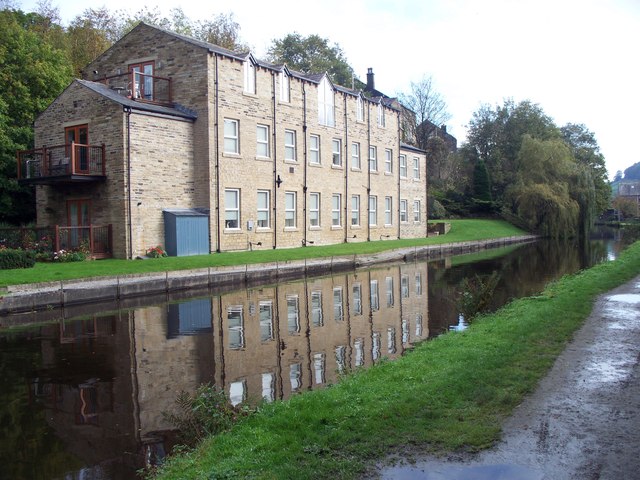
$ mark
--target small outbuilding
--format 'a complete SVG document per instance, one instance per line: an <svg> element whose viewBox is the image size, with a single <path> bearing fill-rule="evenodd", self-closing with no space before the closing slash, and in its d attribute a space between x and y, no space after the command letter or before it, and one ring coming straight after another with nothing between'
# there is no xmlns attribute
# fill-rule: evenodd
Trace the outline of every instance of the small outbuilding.
<svg viewBox="0 0 640 480"><path fill-rule="evenodd" d="M198 209L168 209L163 211L164 216L165 238L165 250L169 256L185 256L206 254L210 254L209 231L209 217L208 212Z"/></svg>

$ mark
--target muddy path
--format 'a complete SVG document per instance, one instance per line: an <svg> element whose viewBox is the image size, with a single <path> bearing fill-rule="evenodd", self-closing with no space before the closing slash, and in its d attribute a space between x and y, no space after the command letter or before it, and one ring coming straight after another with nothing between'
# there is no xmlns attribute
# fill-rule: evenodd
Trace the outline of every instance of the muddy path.
<svg viewBox="0 0 640 480"><path fill-rule="evenodd" d="M477 454L451 455L445 458L424 456L414 450L377 467L373 477L384 479L459 480L483 480L640 479L640 312L640 277L599 297L590 316L533 394L526 398L504 425L502 441L493 448Z"/></svg>

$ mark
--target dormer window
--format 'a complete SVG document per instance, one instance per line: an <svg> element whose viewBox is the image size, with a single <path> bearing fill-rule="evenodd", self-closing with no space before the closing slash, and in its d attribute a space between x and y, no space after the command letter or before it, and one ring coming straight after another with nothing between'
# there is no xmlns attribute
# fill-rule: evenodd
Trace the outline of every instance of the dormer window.
<svg viewBox="0 0 640 480"><path fill-rule="evenodd" d="M331 126L335 126L335 116L334 93L333 87L325 75L318 87L318 122L322 125Z"/></svg>
<svg viewBox="0 0 640 480"><path fill-rule="evenodd" d="M364 103L361 95L357 97L356 106L356 117L357 121L364 121Z"/></svg>
<svg viewBox="0 0 640 480"><path fill-rule="evenodd" d="M255 65L249 57L244 63L244 93L256 94L256 70Z"/></svg>
<svg viewBox="0 0 640 480"><path fill-rule="evenodd" d="M385 115L384 108L382 104L383 103L379 103L377 107L377 122L378 126L383 127L385 126Z"/></svg>
<svg viewBox="0 0 640 480"><path fill-rule="evenodd" d="M289 77L285 71L284 71L279 74L280 86L280 101L285 102L290 102L290 81Z"/></svg>

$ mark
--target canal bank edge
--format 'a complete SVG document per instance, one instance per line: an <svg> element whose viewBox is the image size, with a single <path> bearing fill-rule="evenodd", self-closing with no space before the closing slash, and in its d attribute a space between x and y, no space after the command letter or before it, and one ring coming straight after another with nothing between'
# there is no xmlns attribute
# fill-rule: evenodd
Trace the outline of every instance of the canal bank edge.
<svg viewBox="0 0 640 480"><path fill-rule="evenodd" d="M436 259L446 256L464 254L514 244L533 242L540 237L532 235L522 235L485 240L413 247L391 250L375 254L316 258L302 260L227 267L212 267L194 270L180 270L155 273L92 278L35 284L8 286L8 293L0 299L0 317L19 313L45 311L85 304L111 302L142 297L160 295L194 289L254 286L294 279L305 275L316 276L351 271L391 262ZM15 323L0 319L0 328ZM31 323L26 319L22 319L18 324Z"/></svg>

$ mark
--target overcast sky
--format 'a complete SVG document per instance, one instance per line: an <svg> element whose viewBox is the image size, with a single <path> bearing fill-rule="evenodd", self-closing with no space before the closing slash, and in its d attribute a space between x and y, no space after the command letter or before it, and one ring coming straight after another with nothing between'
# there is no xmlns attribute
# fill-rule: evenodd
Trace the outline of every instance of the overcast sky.
<svg viewBox="0 0 640 480"><path fill-rule="evenodd" d="M640 49L640 0L325 0L318 2L279 0L237 0L229 2L142 0L133 8L131 0L51 0L58 8L65 24L85 9L106 6L112 11L123 10L135 14L142 6L157 7L166 15L178 5L191 20L203 19L222 13L232 13L241 27L241 39L252 47L257 57L262 59L271 40L295 32L305 35L316 34L340 45L356 75L365 81L367 68L373 68L377 89L391 96L409 91L410 83L419 81L424 75L432 77L434 85L444 98L452 118L448 124L449 131L463 144L466 136L466 126L481 105L502 105L505 99L528 100L538 104L560 126L569 123L583 123L594 133L607 162L609 177L640 161L633 139L640 135ZM18 2L24 11L35 10L36 0Z"/></svg>

